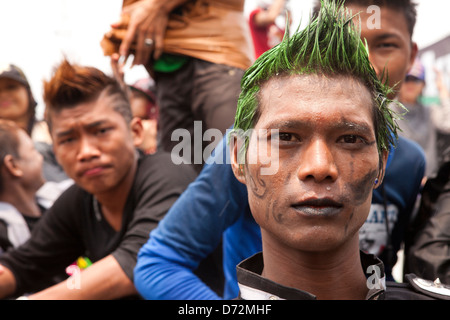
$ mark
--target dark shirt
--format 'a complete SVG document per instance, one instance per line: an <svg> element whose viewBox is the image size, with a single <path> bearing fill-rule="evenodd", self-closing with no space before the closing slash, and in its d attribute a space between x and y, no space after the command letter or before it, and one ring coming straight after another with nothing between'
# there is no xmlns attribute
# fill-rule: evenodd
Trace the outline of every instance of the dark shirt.
<svg viewBox="0 0 450 320"><path fill-rule="evenodd" d="M138 250L147 241L150 231L155 228L171 206L191 181L195 178L195 174L191 167L174 165L168 153L157 153L152 155L145 156L141 155L134 181L126 202L123 214L122 225L119 231L115 231L102 216L100 206L97 211L101 214L96 216L93 196L76 185L72 186L62 194L34 228L30 240L16 250L4 254L0 259L0 263L10 268L16 279L18 293L37 291L49 286L53 275L63 272L67 266L80 256L87 256L93 263L111 254L117 261L127 276L133 281L133 269L136 263Z"/></svg>
<svg viewBox="0 0 450 320"><path fill-rule="evenodd" d="M367 276L368 293L365 300L411 300L450 299L450 290L443 287L442 294L437 294L430 291L433 283L416 277L412 275L407 276L408 283L401 283L386 282L383 262L375 256L361 251L361 262L363 269ZM264 267L262 253L258 253L240 263L237 267L237 277L240 290L238 299L246 300L316 300L316 296L303 290L284 286L261 276Z"/></svg>

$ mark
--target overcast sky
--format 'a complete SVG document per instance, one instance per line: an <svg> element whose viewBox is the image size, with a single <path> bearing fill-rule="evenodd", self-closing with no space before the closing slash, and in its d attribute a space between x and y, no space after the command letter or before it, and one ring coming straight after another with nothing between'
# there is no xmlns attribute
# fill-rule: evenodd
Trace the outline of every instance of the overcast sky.
<svg viewBox="0 0 450 320"><path fill-rule="evenodd" d="M39 104L38 115L42 114L42 79L50 76L53 66L61 60L64 53L70 60L83 64L93 65L106 72L110 73L109 60L103 56L99 43L103 35L109 28L109 24L117 20L123 0L0 0L0 41L1 47L0 66L5 63L15 63L24 70L31 84L33 92ZM418 19L414 39L422 48L439 40L450 34L450 25L447 21L450 10L450 0L419 0ZM313 1L309 0L291 0L294 26L301 20L306 24ZM146 75L142 68L128 71L126 80L133 81L141 76ZM246 14L254 5L256 0L246 0Z"/></svg>

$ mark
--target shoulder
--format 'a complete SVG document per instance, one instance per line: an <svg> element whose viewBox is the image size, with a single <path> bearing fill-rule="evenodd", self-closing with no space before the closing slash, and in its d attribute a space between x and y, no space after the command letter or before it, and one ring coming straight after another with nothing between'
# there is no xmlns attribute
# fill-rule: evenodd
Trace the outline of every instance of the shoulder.
<svg viewBox="0 0 450 320"><path fill-rule="evenodd" d="M393 161L398 160L396 161L420 162L425 162L425 154L423 148L419 144L412 140L404 137L400 136L397 143L397 148L396 148Z"/></svg>
<svg viewBox="0 0 450 320"><path fill-rule="evenodd" d="M68 217L74 218L76 216L80 216L78 212L82 211L89 196L89 194L74 183L64 191L61 194L54 202L52 206L47 210L43 217L43 218L50 217L53 219L54 217L65 219ZM77 215L72 213L77 212Z"/></svg>
<svg viewBox="0 0 450 320"><path fill-rule="evenodd" d="M139 173L144 175L151 176L151 180L158 179L166 179L167 176L170 180L180 181L181 180L192 180L197 176L194 170L191 165L184 164L176 165L173 161L170 153L161 151L159 151L154 154L146 155L141 156L139 164Z"/></svg>
<svg viewBox="0 0 450 320"><path fill-rule="evenodd" d="M403 283L387 282L387 286L385 296L385 300L450 300L450 286L443 284L437 279L434 281L427 280L420 278L413 274L409 274L405 276L407 282Z"/></svg>
<svg viewBox="0 0 450 320"><path fill-rule="evenodd" d="M395 148L392 159L389 165L386 169L385 181L388 181L393 184L405 183L406 180L410 186L419 186L424 175L426 162L425 159L425 154L422 148L415 142L409 139L403 137L399 137L396 148Z"/></svg>

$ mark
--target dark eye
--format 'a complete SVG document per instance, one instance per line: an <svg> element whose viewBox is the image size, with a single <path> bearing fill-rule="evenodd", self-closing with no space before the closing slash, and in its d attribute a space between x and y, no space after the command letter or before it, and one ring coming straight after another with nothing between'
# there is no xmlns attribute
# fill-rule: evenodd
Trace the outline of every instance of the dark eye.
<svg viewBox="0 0 450 320"><path fill-rule="evenodd" d="M346 144L360 144L358 143L368 144L366 139L358 135L344 135L338 139L338 143L339 142Z"/></svg>
<svg viewBox="0 0 450 320"><path fill-rule="evenodd" d="M106 133L112 129L110 127L106 127L104 128L99 128L96 133L98 134L96 135L101 135Z"/></svg>
<svg viewBox="0 0 450 320"><path fill-rule="evenodd" d="M66 138L65 138L58 141L59 145L62 145L70 143L74 141L74 138L70 137Z"/></svg>
<svg viewBox="0 0 450 320"><path fill-rule="evenodd" d="M357 142L359 138L355 135L348 135L343 137L343 141L346 143L355 143Z"/></svg>
<svg viewBox="0 0 450 320"><path fill-rule="evenodd" d="M7 90L12 91L18 90L20 87L20 85L15 83L12 83L7 86Z"/></svg>
<svg viewBox="0 0 450 320"><path fill-rule="evenodd" d="M378 46L379 48L384 49L390 49L399 47L394 43L388 42L387 42L383 42L385 43L380 43Z"/></svg>
<svg viewBox="0 0 450 320"><path fill-rule="evenodd" d="M289 133L279 133L279 140L284 141L292 141L293 139L293 134Z"/></svg>

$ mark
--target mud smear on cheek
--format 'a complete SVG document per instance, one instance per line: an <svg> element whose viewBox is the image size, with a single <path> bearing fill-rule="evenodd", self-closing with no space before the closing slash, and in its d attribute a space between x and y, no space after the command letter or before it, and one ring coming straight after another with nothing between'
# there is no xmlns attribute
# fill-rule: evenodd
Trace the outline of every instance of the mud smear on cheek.
<svg viewBox="0 0 450 320"><path fill-rule="evenodd" d="M377 175L377 170L373 170L367 174L361 179L353 183L349 183L347 190L349 190L351 195L353 196L346 199L342 199L342 201L347 201L347 203L353 203L355 208L363 204L366 201L373 191L373 186L374 180ZM348 228L350 223L353 219L355 211L354 209L351 214L345 226L345 234L347 234Z"/></svg>
<svg viewBox="0 0 450 320"><path fill-rule="evenodd" d="M361 179L349 184L349 188L353 197L353 201L356 207L364 203L373 191L373 187L375 179L377 175L377 170L373 170L367 174Z"/></svg>

